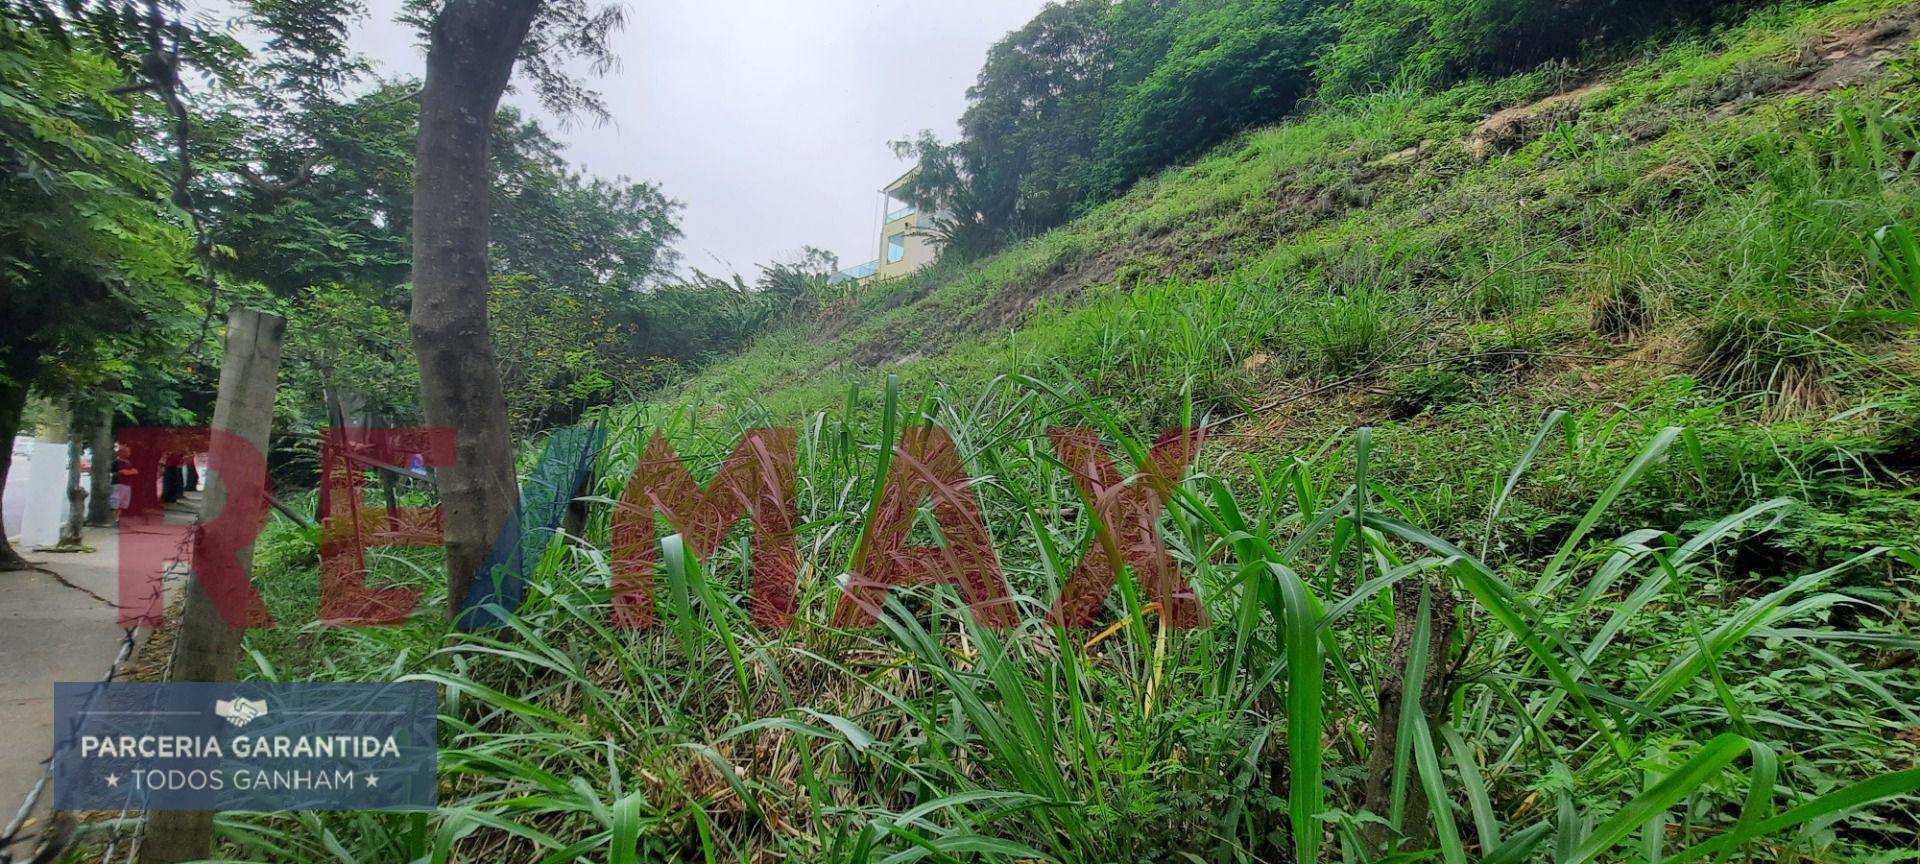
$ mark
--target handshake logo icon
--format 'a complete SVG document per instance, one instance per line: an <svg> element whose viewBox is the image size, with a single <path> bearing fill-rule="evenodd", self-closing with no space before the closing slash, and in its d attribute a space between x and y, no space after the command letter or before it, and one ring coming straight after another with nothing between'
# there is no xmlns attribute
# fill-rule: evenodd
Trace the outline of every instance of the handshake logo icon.
<svg viewBox="0 0 1920 864"><path fill-rule="evenodd" d="M268 713L268 707L266 701L240 697L229 700L217 699L214 705L214 712L216 716L223 718L234 727L243 727L255 719Z"/></svg>

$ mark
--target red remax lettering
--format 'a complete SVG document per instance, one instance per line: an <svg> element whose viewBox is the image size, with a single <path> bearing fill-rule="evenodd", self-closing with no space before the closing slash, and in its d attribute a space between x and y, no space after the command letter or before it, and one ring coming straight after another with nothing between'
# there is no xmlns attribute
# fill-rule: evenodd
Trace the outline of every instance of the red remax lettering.
<svg viewBox="0 0 1920 864"><path fill-rule="evenodd" d="M797 614L797 433L791 429L748 429L708 484L700 484L664 436L654 431L611 517L612 616L616 626L645 627L655 625L656 513L684 538L691 553L706 559L717 551L734 525L750 517L750 610L755 626L789 627ZM244 439L216 431L139 429L122 432L127 449L114 467L117 479L139 487L121 521L122 621L130 625L159 625L164 569L192 543L191 565L222 618L235 626L271 626L272 620L239 559L263 527L268 503L266 459ZM954 585L981 623L1002 628L1016 624L1017 612L966 468L950 434L935 425L907 429L899 438L832 620L839 627L871 626L894 585ZM1206 611L1160 538L1159 520L1205 438L1202 430L1170 430L1160 435L1133 477L1124 477L1091 428L1057 428L1047 434L1088 506L1094 535L1047 616L1054 626L1093 627L1125 564L1169 627L1204 626ZM367 471L445 467L456 457L454 433L446 429L335 429L322 442L320 618L327 625L384 625L404 622L420 602L418 590L367 585L366 547L439 545L443 539L437 509L366 507L362 486ZM149 467L202 450L224 481L227 497L207 502L213 517L197 528L165 525ZM925 501L939 542L917 546L909 539Z"/></svg>
<svg viewBox="0 0 1920 864"><path fill-rule="evenodd" d="M798 565L795 492L796 432L791 429L751 429L733 450L713 480L702 489L663 435L656 431L631 476L612 518L613 619L616 626L647 627L657 622L652 593L656 561L653 513L658 512L684 537L690 550L702 559L715 553L729 527L751 512L753 537L750 592L752 620L761 627L785 627L793 622Z"/></svg>
<svg viewBox="0 0 1920 864"><path fill-rule="evenodd" d="M1161 616L1170 626L1184 628L1205 626L1207 619L1203 606L1182 577L1160 537L1158 523L1165 504L1199 450L1204 437L1203 430L1168 430L1156 441L1135 483L1125 484L1113 462L1104 455L1097 432L1083 428L1056 428L1048 431L1057 455L1073 474L1077 486L1092 505L1096 518L1094 539L1048 615L1050 623L1070 627L1091 627L1119 576L1111 553L1118 552L1152 601L1159 604Z"/></svg>
<svg viewBox="0 0 1920 864"><path fill-rule="evenodd" d="M365 508L362 487L366 471L372 468L411 469L451 465L456 449L453 429L389 429L357 428L329 429L322 441L322 483L319 495L322 518L320 548L322 563L319 617L326 626L399 624L405 621L419 602L420 591L395 587L375 589L367 585L366 549L370 546L435 546L443 544L443 516L438 508Z"/></svg>
<svg viewBox="0 0 1920 864"><path fill-rule="evenodd" d="M878 508L871 516L866 541L858 552L851 577L833 619L837 627L871 626L892 585L954 584L981 622L1001 628L1016 623L1016 610L996 558L988 530L951 437L941 427L927 426L905 430L893 456ZM945 543L936 547L909 546L909 534L922 499L931 496L934 517Z"/></svg>
<svg viewBox="0 0 1920 864"><path fill-rule="evenodd" d="M207 499L214 515L195 528L191 563L198 582L226 624L233 627L271 627L273 620L251 582L251 575L241 563L240 554L248 550L264 526L267 513L267 471L264 457L247 439L219 429L209 430L209 468L223 480L225 500Z"/></svg>
<svg viewBox="0 0 1920 864"><path fill-rule="evenodd" d="M209 431L195 428L127 428L118 431L118 453L94 453L94 471L111 471L119 513L117 525L120 625L127 627L159 627L163 622L166 580L172 563L191 561L192 525L168 524L160 491L161 464L167 456L192 458L208 451Z"/></svg>

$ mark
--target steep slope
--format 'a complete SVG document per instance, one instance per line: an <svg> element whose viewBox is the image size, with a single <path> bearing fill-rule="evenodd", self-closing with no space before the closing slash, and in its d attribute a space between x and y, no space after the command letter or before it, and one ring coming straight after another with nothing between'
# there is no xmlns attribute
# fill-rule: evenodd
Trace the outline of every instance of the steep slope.
<svg viewBox="0 0 1920 864"><path fill-rule="evenodd" d="M1684 421L1701 435L1772 436L1882 456L1883 471L1912 471L1911 447L1896 429L1912 418L1915 330L1885 317L1914 304L1879 260L1872 237L1884 226L1911 223L1920 200L1912 172L1915 12L1909 3L1863 0L1766 14L1729 33L1667 47L1624 69L1545 71L1426 96L1394 92L1326 107L1301 121L1260 131L1196 164L1169 172L1064 228L972 265L943 267L824 302L820 320L761 339L739 357L716 365L658 405L716 419L743 414L789 418L843 406L855 384L873 399L886 375L897 375L911 399L936 391L964 403L1002 375L1025 374L1085 392L1137 430L1238 416L1215 429L1234 449L1286 451L1349 427L1378 424L1389 475L1427 485L1484 486L1486 465L1433 455L1514 450L1546 409L1631 406L1638 426ZM1824 419L1868 403L1839 424Z"/></svg>

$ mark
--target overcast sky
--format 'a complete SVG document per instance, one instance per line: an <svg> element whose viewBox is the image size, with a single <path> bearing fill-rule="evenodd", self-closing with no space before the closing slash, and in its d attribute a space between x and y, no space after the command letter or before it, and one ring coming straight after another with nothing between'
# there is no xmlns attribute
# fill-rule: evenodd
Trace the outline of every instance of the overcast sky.
<svg viewBox="0 0 1920 864"><path fill-rule="evenodd" d="M576 164L593 174L654 180L684 205L681 250L690 267L755 275L755 265L812 245L831 250L848 267L877 257L878 189L906 169L886 143L928 127L949 138L989 45L1037 13L1044 0L704 0L628 0L626 28L613 37L621 69L592 83L605 96L612 120L600 127L585 121L552 130ZM360 28L355 47L376 61L383 75L423 75L424 60L414 32L391 21L400 0L370 0L372 13ZM507 101L528 108L530 95L509 94Z"/></svg>

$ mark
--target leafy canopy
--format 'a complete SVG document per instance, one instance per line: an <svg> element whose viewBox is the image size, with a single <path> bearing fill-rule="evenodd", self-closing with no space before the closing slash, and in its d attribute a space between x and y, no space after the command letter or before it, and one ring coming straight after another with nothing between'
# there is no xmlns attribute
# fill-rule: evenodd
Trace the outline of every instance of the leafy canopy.
<svg viewBox="0 0 1920 864"><path fill-rule="evenodd" d="M7 314L0 317L0 388L29 387L53 394L95 382L124 365L106 339L147 335L192 315L189 246L179 215L166 202L166 183L157 168L136 149L135 96L114 93L126 80L113 57L81 33L64 36L0 18L0 297Z"/></svg>

